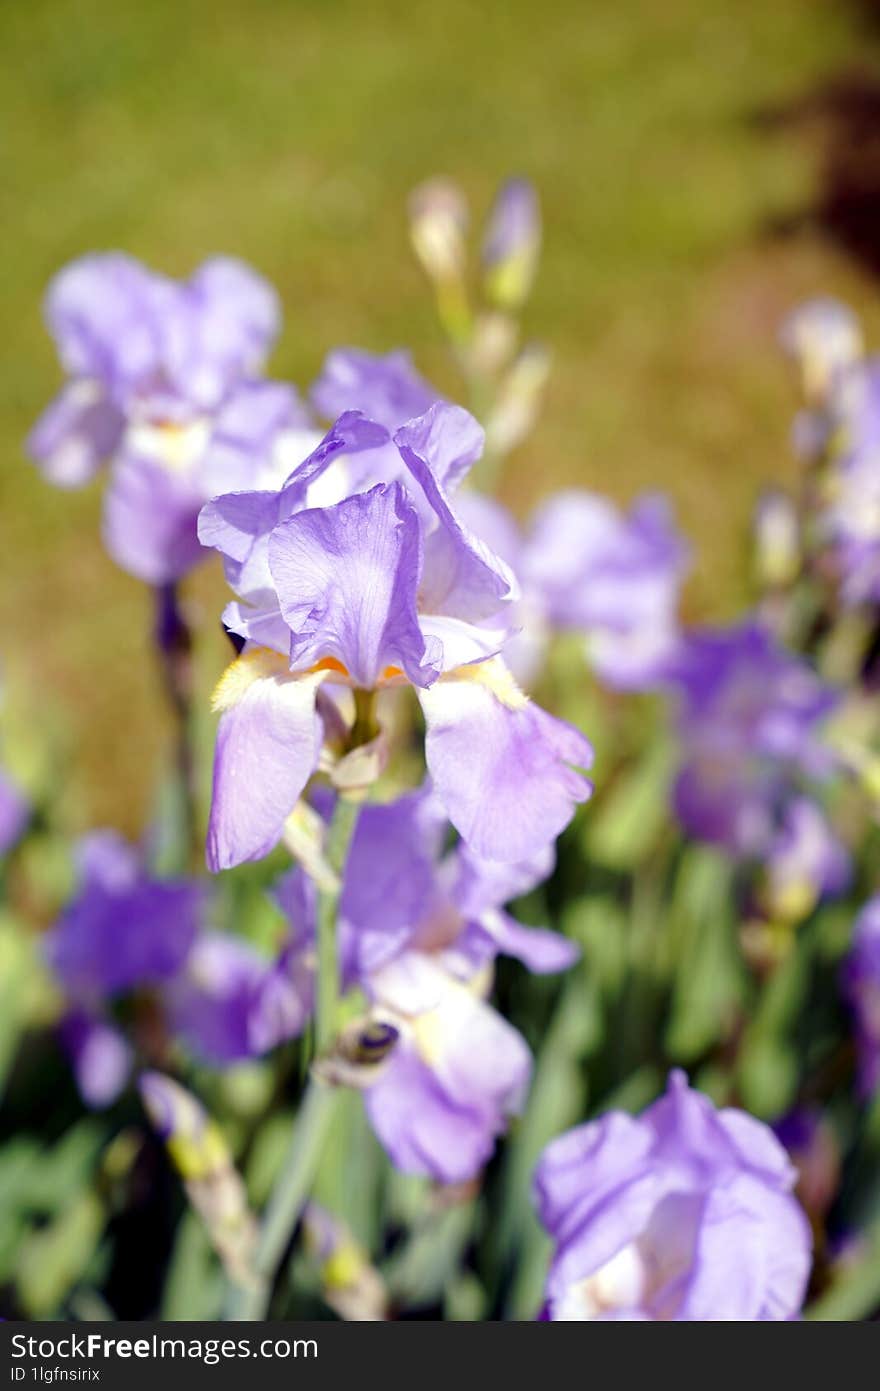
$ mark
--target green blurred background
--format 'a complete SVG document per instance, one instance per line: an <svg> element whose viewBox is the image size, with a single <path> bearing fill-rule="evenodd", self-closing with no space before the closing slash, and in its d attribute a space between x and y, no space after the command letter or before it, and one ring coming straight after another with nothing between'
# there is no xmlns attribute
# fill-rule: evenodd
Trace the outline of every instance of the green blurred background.
<svg viewBox="0 0 880 1391"><path fill-rule="evenodd" d="M793 393L775 343L781 316L804 295L842 293L879 325L868 263L844 248L823 191L853 130L851 115L828 92L847 92L855 69L870 93L880 51L869 6L834 0L474 0L375 0L369 5L348 0L8 0L0 9L4 146L0 259L5 357L0 383L0 582L8 760L15 768L23 728L55 731L66 818L77 828L110 820L133 832L141 827L167 737L151 652L149 595L103 555L98 539L100 488L65 494L50 489L23 459L21 439L60 381L39 305L46 281L63 262L90 249L122 248L169 272L183 275L212 252L240 254L276 283L283 297L287 325L271 369L305 386L334 344L412 348L422 370L453 395L457 388L420 274L409 254L404 203L412 185L437 172L460 179L481 215L499 179L512 172L528 173L539 186L546 223L545 256L527 324L557 355L542 426L512 462L503 492L519 511L555 485L577 482L626 500L645 487L668 489L697 548L698 568L686 600L691 617L725 616L745 598L742 562L750 505L760 483L793 470L786 443ZM210 566L191 587L209 633L200 657L207 677L225 658L215 620L223 584Z"/></svg>

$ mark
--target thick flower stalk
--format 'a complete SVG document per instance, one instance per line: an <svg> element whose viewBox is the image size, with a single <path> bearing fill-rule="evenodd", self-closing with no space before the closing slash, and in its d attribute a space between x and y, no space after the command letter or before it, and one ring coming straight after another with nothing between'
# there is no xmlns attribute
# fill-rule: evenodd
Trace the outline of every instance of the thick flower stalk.
<svg viewBox="0 0 880 1391"><path fill-rule="evenodd" d="M507 565L460 523L450 498L481 451L483 433L468 412L440 403L392 433L356 412L345 414L279 491L235 493L214 499L200 515L200 539L222 552L229 581L239 597L224 610L225 626L244 641L244 650L219 683L214 702L221 715L217 738L207 860L213 871L263 856L281 839L286 823L341 724L351 747L355 701L411 686L419 697L426 723L425 756L435 789L455 827L476 852L489 858L516 861L554 840L591 789L582 772L593 756L582 734L538 708L522 693L503 662L508 610L517 597L516 581Z"/></svg>
<svg viewBox="0 0 880 1391"><path fill-rule="evenodd" d="M744 1112L732 1109L716 1110L707 1098L689 1088L684 1073L674 1072L665 1095L637 1118L613 1111L554 1140L545 1151L535 1173L535 1196L541 1220L556 1242L546 1292L547 1317L558 1320L747 1321L785 1320L798 1317L811 1268L811 1234L805 1215L791 1192L797 1175L771 1130Z"/></svg>

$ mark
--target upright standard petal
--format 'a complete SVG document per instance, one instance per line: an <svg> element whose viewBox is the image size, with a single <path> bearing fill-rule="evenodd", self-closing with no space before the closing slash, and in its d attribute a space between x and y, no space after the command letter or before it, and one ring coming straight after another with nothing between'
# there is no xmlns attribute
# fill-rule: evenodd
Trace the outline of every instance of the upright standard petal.
<svg viewBox="0 0 880 1391"><path fill-rule="evenodd" d="M283 826L316 766L321 748L321 724L316 709L317 690L327 671L291 677L283 658L265 648L244 653L227 671L215 691L214 708L222 711L215 752L212 801L207 842L207 863L213 872L267 855L281 837Z"/></svg>
<svg viewBox="0 0 880 1391"><path fill-rule="evenodd" d="M436 678L440 644L426 642L417 624L416 597L421 569L421 545L417 516L399 484L390 484L351 497L333 507L301 511L275 529L269 543L269 563L285 621L291 629L291 667L302 671L329 657L341 663L355 685L372 690L389 669L401 669L415 685L424 686Z"/></svg>
<svg viewBox="0 0 880 1391"><path fill-rule="evenodd" d="M431 778L454 826L475 853L491 860L524 861L557 836L572 817L575 805L587 799L593 788L579 770L590 767L593 755L589 742L573 727L547 714L521 692L499 658L454 670L420 695L426 721L426 759Z"/></svg>
<svg viewBox="0 0 880 1391"><path fill-rule="evenodd" d="M469 412L440 402L422 416L397 430L393 438L409 471L423 493L435 521L426 531L424 572L420 592L420 612L462 619L472 623L495 617L505 604L518 597L518 584L509 566L461 524L449 504L447 492L454 489L483 450L483 432Z"/></svg>
<svg viewBox="0 0 880 1391"><path fill-rule="evenodd" d="M324 418L331 420L348 411L357 410L390 430L427 410L442 394L420 376L413 366L409 353L399 350L382 356L351 348L339 348L328 354L319 377L311 389L311 397L316 409Z"/></svg>

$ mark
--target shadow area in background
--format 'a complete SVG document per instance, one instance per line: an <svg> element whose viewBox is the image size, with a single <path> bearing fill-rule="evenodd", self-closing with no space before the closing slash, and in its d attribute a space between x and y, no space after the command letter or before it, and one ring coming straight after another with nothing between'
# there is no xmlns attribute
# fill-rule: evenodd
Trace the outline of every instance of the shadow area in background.
<svg viewBox="0 0 880 1391"><path fill-rule="evenodd" d="M880 0L847 0L866 53L865 62L847 68L792 101L759 109L750 117L755 128L768 134L791 134L805 143L813 154L817 175L815 196L806 207L766 223L763 232L774 237L790 237L809 228L819 230L875 278L880 278Z"/></svg>

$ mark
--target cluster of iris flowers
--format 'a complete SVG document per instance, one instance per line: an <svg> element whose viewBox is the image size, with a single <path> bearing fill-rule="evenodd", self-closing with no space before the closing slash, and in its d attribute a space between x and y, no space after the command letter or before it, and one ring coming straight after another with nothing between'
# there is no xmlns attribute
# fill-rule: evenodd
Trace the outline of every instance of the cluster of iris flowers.
<svg viewBox="0 0 880 1391"><path fill-rule="evenodd" d="M663 495L642 496L627 510L577 487L548 497L524 523L492 495L506 457L538 421L548 354L519 336L542 237L535 190L517 178L500 189L483 237L477 305L467 250L468 205L454 185L434 180L413 195L410 227L472 410L444 398L403 353L335 349L306 393L265 375L282 316L273 288L241 262L214 258L180 283L117 253L85 256L55 276L45 308L66 380L28 439L28 453L53 485L78 488L104 470L103 541L114 560L155 592L157 652L179 720L180 852L163 865L155 826L137 847L102 828L74 847L75 883L39 948L54 990L56 1031L87 1109L112 1117L139 1095L141 1111L108 1142L123 1193L136 1172L145 1118L178 1172L205 1248L209 1313L241 1319L302 1312L318 1300L345 1319L389 1318L428 1307L454 1318L778 1320L838 1307L858 1318L876 1306L880 1189L864 1174L878 1142L875 1097L880 1086L880 902L869 866L880 795L875 687L880 677L880 369L864 355L855 317L834 303L808 304L784 328L804 398L793 436L803 460L797 497L772 490L755 509L752 610L724 628L685 624L679 599L692 557ZM232 661L217 678L211 804L203 826L192 728L200 721L183 580L218 551L231 596L221 614ZM0 776L0 849L15 860L41 814L14 780ZM13 1296L30 1312L70 1312L68 1287L47 1297L25 1285ZM798 1032L818 990L822 1022L798 1056ZM365 1200L351 1202L349 1177L362 1160ZM205 840L208 877L188 853ZM192 1230L179 1219L177 1259Z"/></svg>

